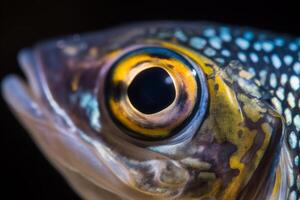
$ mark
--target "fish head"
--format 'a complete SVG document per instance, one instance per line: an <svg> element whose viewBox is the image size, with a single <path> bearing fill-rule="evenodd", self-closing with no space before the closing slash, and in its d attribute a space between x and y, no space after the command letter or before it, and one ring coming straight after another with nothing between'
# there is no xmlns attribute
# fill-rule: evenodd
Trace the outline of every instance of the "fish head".
<svg viewBox="0 0 300 200"><path fill-rule="evenodd" d="M149 36L149 27L128 26L121 28L84 35L76 35L40 43L33 48L23 50L19 55L20 64L28 80L28 84L15 76L9 76L3 83L4 96L18 118L29 131L32 137L51 163L59 170L69 183L83 198L90 199L102 198L147 199L248 199L249 195L262 192L276 168L284 129L282 118L263 98L265 96L258 83L238 62L232 61L227 67L221 67L212 59L174 40L168 41Z"/></svg>

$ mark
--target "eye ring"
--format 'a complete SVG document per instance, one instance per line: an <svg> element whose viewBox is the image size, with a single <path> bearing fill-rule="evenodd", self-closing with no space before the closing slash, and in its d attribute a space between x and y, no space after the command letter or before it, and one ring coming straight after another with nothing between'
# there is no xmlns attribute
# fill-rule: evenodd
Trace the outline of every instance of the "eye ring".
<svg viewBox="0 0 300 200"><path fill-rule="evenodd" d="M128 50L118 57L111 65L106 77L104 89L105 99L105 104L108 109L108 113L115 124L124 132L131 137L140 140L155 141L176 138L184 138L189 135L180 133L187 129L191 120L198 121L202 121L204 114L206 110L208 94L205 76L200 67L189 58L171 49L158 46L143 46ZM128 88L137 75L146 70L151 70L155 68L164 70L172 79L176 92L176 96L170 105L158 112L149 114L143 113L133 106L128 95ZM182 111L178 110L180 103Z"/></svg>

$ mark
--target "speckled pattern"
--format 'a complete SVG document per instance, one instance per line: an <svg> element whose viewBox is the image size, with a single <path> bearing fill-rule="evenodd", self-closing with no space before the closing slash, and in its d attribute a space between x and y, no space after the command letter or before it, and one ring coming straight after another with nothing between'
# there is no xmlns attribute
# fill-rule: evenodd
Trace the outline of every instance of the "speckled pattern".
<svg viewBox="0 0 300 200"><path fill-rule="evenodd" d="M292 154L293 162L293 172L291 180L289 200L294 200L299 199L300 185L299 167L300 145L300 74L300 38L294 38L289 36L256 30L249 28L234 28L226 26L212 25L202 25L197 28L189 28L177 26L176 27L150 28L149 33L152 37L175 42L188 46L203 55L208 57L217 63L222 67L226 67L231 60L238 60L248 71L256 76L260 81L265 89L266 89L273 95L270 100L277 110L286 119L286 124L287 136L286 141Z"/></svg>

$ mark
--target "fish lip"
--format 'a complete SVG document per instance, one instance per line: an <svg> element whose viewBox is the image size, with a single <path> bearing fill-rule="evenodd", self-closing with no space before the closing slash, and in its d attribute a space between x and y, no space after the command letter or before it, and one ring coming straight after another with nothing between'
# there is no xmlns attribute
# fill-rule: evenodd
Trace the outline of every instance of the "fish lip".
<svg viewBox="0 0 300 200"><path fill-rule="evenodd" d="M54 100L48 85L43 68L43 65L41 61L40 52L40 46L39 44L31 48L27 48L23 49L19 52L17 57L20 67L25 75L30 89L31 89L31 94L32 98L38 103L42 104L42 106L52 113L59 114L61 118L66 118L68 121L68 118L61 108ZM51 43L45 43L48 44L53 44ZM70 123L67 124L70 126Z"/></svg>
<svg viewBox="0 0 300 200"><path fill-rule="evenodd" d="M3 97L6 102L10 107L14 113L19 113L26 114L26 116L35 118L42 115L39 109L40 105L39 104L39 97L43 97L43 91L41 88L41 82L39 75L39 71L36 58L32 49L28 48L20 50L17 56L18 63L22 71L25 76L25 80L19 76L14 74L9 74L5 76L1 82L1 92Z"/></svg>
<svg viewBox="0 0 300 200"><path fill-rule="evenodd" d="M17 59L19 63L20 67L25 75L26 78L29 86L32 91L32 95L36 97L41 98L43 95L43 91L42 86L43 88L43 83L41 79L41 74L39 64L38 66L37 56L33 49L29 48L21 49L17 56Z"/></svg>
<svg viewBox="0 0 300 200"><path fill-rule="evenodd" d="M280 116L281 122L278 128L279 130L274 131L272 134L271 140L261 160L254 173L247 184L241 192L238 199L242 200L265 199L269 196L272 191L273 184L268 184L268 182L275 178L275 173L278 166L281 155L282 146L284 145L284 140L286 133L284 119ZM267 174L262 172L267 172Z"/></svg>

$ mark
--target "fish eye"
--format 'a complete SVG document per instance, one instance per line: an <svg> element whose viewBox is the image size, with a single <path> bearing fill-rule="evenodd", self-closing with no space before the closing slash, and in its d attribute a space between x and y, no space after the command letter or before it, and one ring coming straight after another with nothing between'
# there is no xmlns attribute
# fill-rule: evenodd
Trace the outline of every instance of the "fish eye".
<svg viewBox="0 0 300 200"><path fill-rule="evenodd" d="M120 129L128 135L137 139L148 140L162 140L177 135L188 127L189 123L196 118L201 119L199 116L199 110L201 110L201 117L206 108L207 96L207 91L205 78L201 68L186 56L169 48L152 46L148 47L141 47L125 53L118 58L111 66L108 72L105 82L105 100L110 116Z"/></svg>

